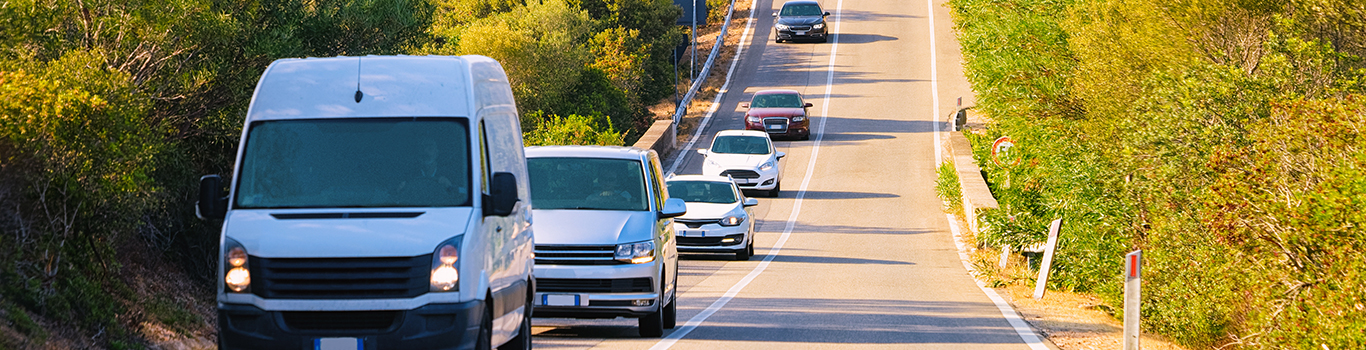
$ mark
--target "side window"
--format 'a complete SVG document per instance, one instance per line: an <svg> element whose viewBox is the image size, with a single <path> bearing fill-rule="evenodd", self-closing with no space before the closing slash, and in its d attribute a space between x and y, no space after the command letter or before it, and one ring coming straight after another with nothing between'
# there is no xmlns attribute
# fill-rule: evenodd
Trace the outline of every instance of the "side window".
<svg viewBox="0 0 1366 350"><path fill-rule="evenodd" d="M653 155L649 155L649 166L652 179L652 187L657 194L655 197L655 202L656 208L662 209L664 204L665 199L669 198L667 190L663 187L664 181L661 171L661 167L658 158Z"/></svg>
<svg viewBox="0 0 1366 350"><path fill-rule="evenodd" d="M480 146L480 162L481 190L485 195L490 193L489 185L491 170L490 164L488 135L486 129L484 121L480 120L479 126Z"/></svg>

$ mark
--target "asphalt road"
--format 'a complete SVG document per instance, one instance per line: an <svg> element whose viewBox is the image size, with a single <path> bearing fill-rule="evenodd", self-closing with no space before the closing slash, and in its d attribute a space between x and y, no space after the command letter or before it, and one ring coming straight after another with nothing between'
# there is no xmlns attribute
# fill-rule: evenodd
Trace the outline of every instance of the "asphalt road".
<svg viewBox="0 0 1366 350"><path fill-rule="evenodd" d="M783 0L756 0L756 16L748 45L717 112L693 148L705 147L717 131L742 128L743 110L737 107L759 89L796 89L814 104L811 141L780 141L783 191L779 198L760 198L755 258L742 262L730 261L728 256L686 255L680 265L679 328L667 331L664 338L639 338L635 319L589 320L534 318L536 348L672 349L887 348L1020 349L1030 348L967 273L954 246L949 223L934 192L936 148L935 122L955 110L959 96L970 106L973 97L963 75L948 10L937 0L820 0L836 35L830 43L773 43L771 14ZM700 173L701 157L686 148L676 174ZM713 69L729 69L729 61Z"/></svg>

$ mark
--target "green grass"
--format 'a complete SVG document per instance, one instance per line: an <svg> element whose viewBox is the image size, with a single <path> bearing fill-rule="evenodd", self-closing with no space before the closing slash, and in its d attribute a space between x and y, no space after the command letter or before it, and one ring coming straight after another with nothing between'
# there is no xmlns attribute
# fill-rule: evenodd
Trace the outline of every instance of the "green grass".
<svg viewBox="0 0 1366 350"><path fill-rule="evenodd" d="M957 175L954 163L950 161L942 162L937 171L937 177L935 190L938 195L944 202L948 212L960 216L964 216L962 201L961 185Z"/></svg>
<svg viewBox="0 0 1366 350"><path fill-rule="evenodd" d="M43 327L29 317L27 313L22 308L15 305L9 305L6 309L6 318L9 324L16 330L32 338L35 343L43 343L47 337L47 334ZM0 347L6 346L2 343L0 343Z"/></svg>
<svg viewBox="0 0 1366 350"><path fill-rule="evenodd" d="M158 297L149 301L145 310L153 318L168 328L182 335L188 335L194 329L199 328L204 324L204 320L198 315L190 311L168 298L162 297Z"/></svg>

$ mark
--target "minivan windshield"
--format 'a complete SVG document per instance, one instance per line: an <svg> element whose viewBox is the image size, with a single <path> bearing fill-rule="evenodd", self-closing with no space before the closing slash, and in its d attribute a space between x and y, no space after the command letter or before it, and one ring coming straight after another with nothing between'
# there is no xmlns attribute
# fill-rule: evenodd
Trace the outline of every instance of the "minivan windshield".
<svg viewBox="0 0 1366 350"><path fill-rule="evenodd" d="M818 5L810 4L802 4L800 5L791 5L785 6L781 9L780 16L821 16L823 13Z"/></svg>
<svg viewBox="0 0 1366 350"><path fill-rule="evenodd" d="M644 211L649 210L646 194L642 164L639 160L622 159L560 157L527 158L528 166L532 207L538 209L618 210L631 211Z"/></svg>
<svg viewBox="0 0 1366 350"><path fill-rule="evenodd" d="M718 203L721 204L734 203L738 200L734 191L731 183L727 182L705 181L668 181L667 186L671 198L679 198L686 202Z"/></svg>
<svg viewBox="0 0 1366 350"><path fill-rule="evenodd" d="M754 96L750 108L803 108L804 106L800 96L795 94L786 94L776 93L774 94L763 94Z"/></svg>
<svg viewBox="0 0 1366 350"><path fill-rule="evenodd" d="M333 208L471 206L470 157L467 120L463 118L347 118L343 119L303 119L253 122L250 127L243 155L235 201L237 208Z"/></svg>
<svg viewBox="0 0 1366 350"><path fill-rule="evenodd" d="M711 152L716 153L743 154L769 154L769 141L766 137L748 136L721 136L716 138L711 147Z"/></svg>

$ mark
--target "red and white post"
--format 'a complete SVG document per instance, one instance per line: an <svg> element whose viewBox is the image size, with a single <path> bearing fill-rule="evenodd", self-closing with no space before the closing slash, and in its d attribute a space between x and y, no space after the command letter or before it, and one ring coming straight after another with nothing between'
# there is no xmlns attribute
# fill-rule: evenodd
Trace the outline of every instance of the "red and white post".
<svg viewBox="0 0 1366 350"><path fill-rule="evenodd" d="M1123 350L1140 350L1140 329L1141 313L1140 309L1141 293L1141 269L1142 255L1141 250L1136 250L1127 254L1125 258L1126 273L1124 303Z"/></svg>

